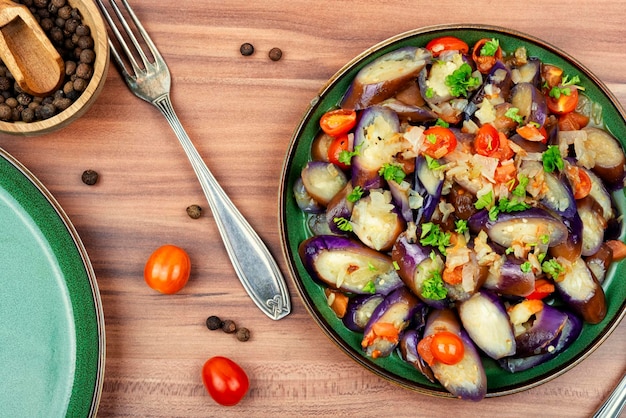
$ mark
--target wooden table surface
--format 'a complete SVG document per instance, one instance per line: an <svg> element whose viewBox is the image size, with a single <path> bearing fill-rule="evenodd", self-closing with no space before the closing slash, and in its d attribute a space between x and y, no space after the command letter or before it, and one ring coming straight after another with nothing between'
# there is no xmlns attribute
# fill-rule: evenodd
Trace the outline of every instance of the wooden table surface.
<svg viewBox="0 0 626 418"><path fill-rule="evenodd" d="M468 2L448 0L413 2L390 0L384 2L244 0L131 0L131 4L167 60L173 76L172 101L187 131L216 177L277 258L291 291L292 313L280 321L269 320L253 305L235 276L193 171L167 122L156 109L131 94L112 65L102 95L82 118L60 131L29 139L0 135L0 145L33 172L58 200L77 229L93 264L102 299L106 328L106 369L98 416L202 417L255 416L514 416L589 417L626 371L626 326L622 323L605 342L576 368L543 385L518 394L473 403L429 397L396 386L357 365L325 336L305 309L287 269L281 249L278 225L278 192L281 168L292 134L308 104L329 77L361 51L393 35L424 26L447 23L483 23L515 29L543 39L576 57L606 83L622 105L626 107L626 11L622 0L537 1L503 3L487 0ZM141 272L151 251L165 243L177 244L189 252L194 267L188 285L177 295L161 295L146 286ZM200 372L206 358L226 354L245 368L251 380L250 392L240 404L230 408L218 406L204 390ZM208 331L204 321L210 314L232 319L251 330L251 339L244 343L225 333ZM90 188L79 179L86 168L100 172L100 182ZM184 208L196 202L206 209L202 219L188 218ZM250 41L257 50L250 58L239 54L239 45ZM272 47L282 48L283 58L276 63L267 57Z"/></svg>

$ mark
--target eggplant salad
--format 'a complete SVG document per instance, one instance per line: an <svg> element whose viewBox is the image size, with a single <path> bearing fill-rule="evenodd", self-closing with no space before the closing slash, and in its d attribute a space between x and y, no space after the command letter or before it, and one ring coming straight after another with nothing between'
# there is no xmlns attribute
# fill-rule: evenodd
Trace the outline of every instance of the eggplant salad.
<svg viewBox="0 0 626 418"><path fill-rule="evenodd" d="M626 257L626 245L618 239L622 223L611 193L624 187L626 159L620 142L603 126L601 112L586 95L578 74L566 74L563 69L530 55L524 46L506 52L498 39L482 39L472 46L453 36L435 38L423 47L403 47L380 56L359 70L339 105L319 118L320 131L312 142L310 158L292 189L298 207L306 213L311 236L299 244L299 257L310 276L323 287L330 307L348 329L361 335L363 355L375 359L396 354L434 383L438 383L457 398L478 401L487 395L487 379L480 356L493 358L504 370L513 373L535 367L565 351L580 334L584 324L601 323L608 309L602 284L611 263Z"/></svg>

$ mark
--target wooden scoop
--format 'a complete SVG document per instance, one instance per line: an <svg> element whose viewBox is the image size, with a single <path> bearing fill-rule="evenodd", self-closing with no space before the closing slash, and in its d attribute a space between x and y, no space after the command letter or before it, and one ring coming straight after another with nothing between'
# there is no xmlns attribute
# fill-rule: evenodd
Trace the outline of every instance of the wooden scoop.
<svg viewBox="0 0 626 418"><path fill-rule="evenodd" d="M22 90L32 95L45 96L59 88L63 80L64 72L64 61L50 41L27 7L9 0L0 0L0 57L11 73Z"/></svg>

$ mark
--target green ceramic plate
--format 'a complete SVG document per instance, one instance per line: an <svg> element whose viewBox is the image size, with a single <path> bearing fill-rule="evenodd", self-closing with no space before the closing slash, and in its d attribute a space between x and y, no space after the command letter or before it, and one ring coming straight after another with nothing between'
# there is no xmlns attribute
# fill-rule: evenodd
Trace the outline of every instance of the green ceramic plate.
<svg viewBox="0 0 626 418"><path fill-rule="evenodd" d="M400 385L426 394L448 397L452 396L439 385L431 383L410 365L404 362L395 354L387 358L373 360L364 356L360 348L361 334L348 331L328 307L322 288L313 281L304 268L299 258L297 250L299 243L310 236L305 214L298 208L292 194L292 188L302 169L310 158L310 149L312 141L319 129L318 122L321 115L338 104L357 72L365 65L381 55L404 46L423 46L433 38L450 35L461 38L471 45L481 38L498 38L504 49L510 52L519 46L525 45L530 55L539 57L544 61L562 67L567 74L579 74L587 96L602 106L602 115L607 129L626 146L626 113L614 96L601 81L575 59L559 49L531 36L503 28L480 25L448 25L420 29L395 36L365 51L347 64L332 77L310 104L293 136L283 168L280 196L280 217L283 248L293 278L303 302L314 319L331 340L353 359L371 371ZM488 397L505 395L532 388L566 372L584 359L600 345L618 325L626 312L626 263L613 264L604 285L608 303L608 313L603 321L596 325L585 325L581 335L570 348L552 360L530 370L513 374L504 371L492 360L485 358L484 363L488 380ZM625 193L621 192L615 195L619 210L623 215L626 205ZM624 239L623 229L619 238Z"/></svg>
<svg viewBox="0 0 626 418"><path fill-rule="evenodd" d="M105 354L104 323L100 298L94 273L82 243L67 216L44 186L14 158L0 148L0 307L0 410L0 415L10 417L59 417L70 416L93 417L96 413L102 388Z"/></svg>

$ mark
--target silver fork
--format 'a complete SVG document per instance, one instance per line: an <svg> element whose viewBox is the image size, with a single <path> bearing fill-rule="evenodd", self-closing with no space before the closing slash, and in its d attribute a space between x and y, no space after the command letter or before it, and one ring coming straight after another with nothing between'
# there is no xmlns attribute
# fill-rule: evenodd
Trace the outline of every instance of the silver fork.
<svg viewBox="0 0 626 418"><path fill-rule="evenodd" d="M125 81L132 92L137 96L158 108L172 127L193 167L212 212L229 257L244 288L258 307L271 319L278 320L289 314L291 310L290 298L282 274L267 248L257 234L234 205L212 174L187 135L174 110L170 99L171 77L167 65L150 37L126 0L119 0L125 10L125 15L116 0L108 0L115 14L118 25L101 0L96 0L122 50L118 50L109 38L109 44L111 52ZM148 58L130 24L142 38L152 58ZM128 44L118 26L120 26L132 45ZM140 56L140 63L134 56ZM122 52L126 58L126 63L123 58ZM130 17L130 22L125 16Z"/></svg>

